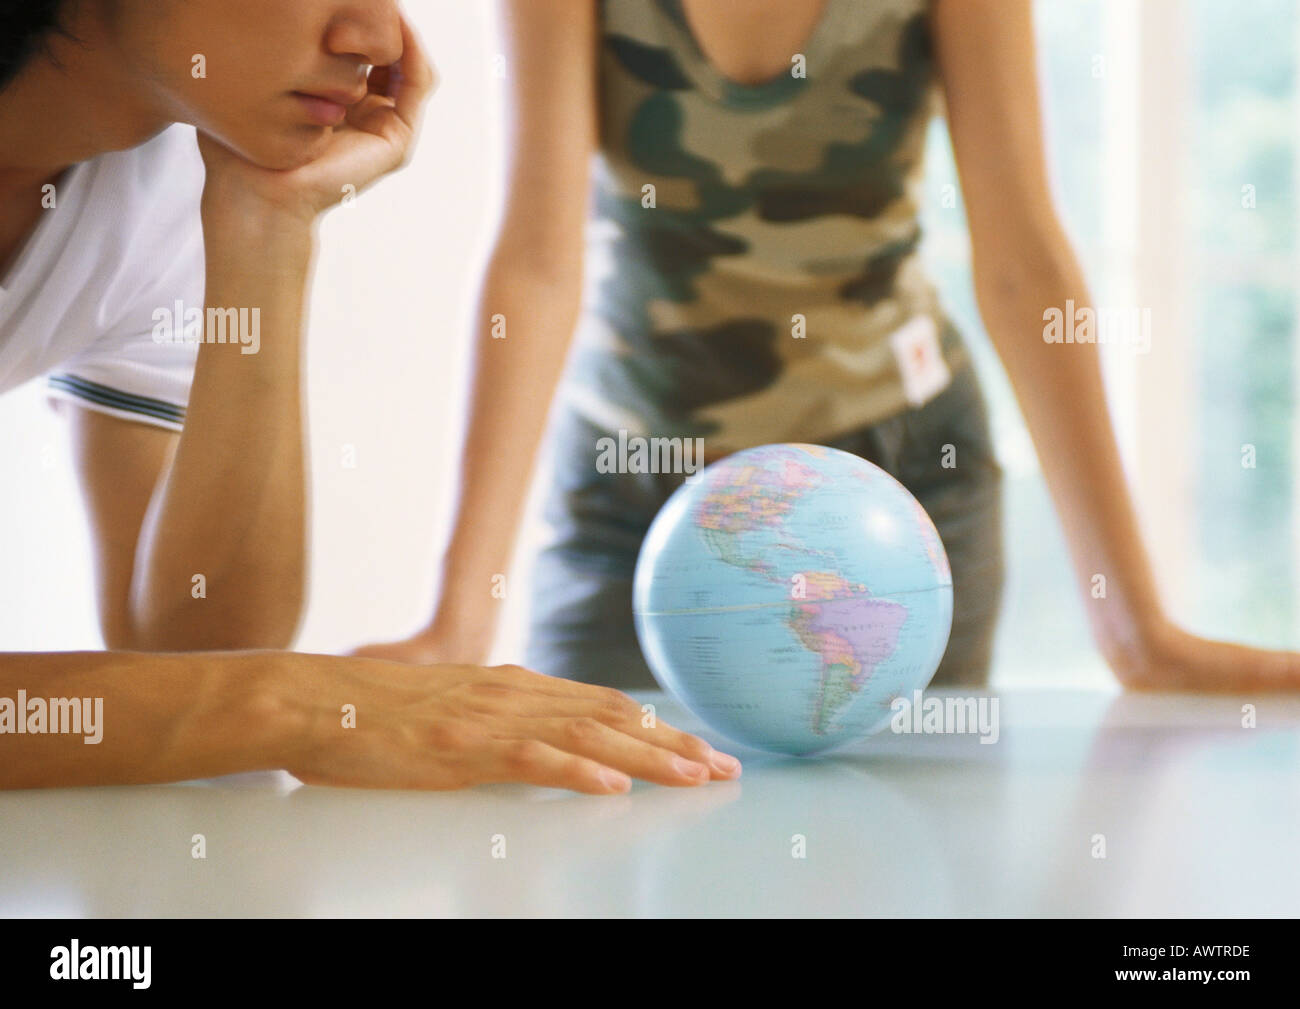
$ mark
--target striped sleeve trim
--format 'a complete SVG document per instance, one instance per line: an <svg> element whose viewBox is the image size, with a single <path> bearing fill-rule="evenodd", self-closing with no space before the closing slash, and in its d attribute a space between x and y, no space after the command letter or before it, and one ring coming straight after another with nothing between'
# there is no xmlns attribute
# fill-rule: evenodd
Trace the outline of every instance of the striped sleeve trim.
<svg viewBox="0 0 1300 1009"><path fill-rule="evenodd" d="M49 385L53 389L91 404L127 414L138 414L170 425L183 426L186 411L183 406L161 400L125 392L67 374L50 375Z"/></svg>

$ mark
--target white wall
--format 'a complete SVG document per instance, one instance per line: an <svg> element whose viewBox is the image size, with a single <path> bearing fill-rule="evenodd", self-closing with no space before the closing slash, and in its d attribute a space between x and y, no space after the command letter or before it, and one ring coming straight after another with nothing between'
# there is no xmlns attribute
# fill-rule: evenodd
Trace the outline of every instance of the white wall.
<svg viewBox="0 0 1300 1009"><path fill-rule="evenodd" d="M46 404L43 383L30 383L0 398L0 651L89 649L102 647L95 614L88 538L63 424Z"/></svg>

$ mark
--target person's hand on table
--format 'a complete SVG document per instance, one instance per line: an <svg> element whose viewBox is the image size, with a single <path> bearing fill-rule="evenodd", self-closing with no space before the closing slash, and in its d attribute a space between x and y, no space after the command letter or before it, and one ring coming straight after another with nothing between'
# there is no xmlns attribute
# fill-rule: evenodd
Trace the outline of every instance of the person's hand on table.
<svg viewBox="0 0 1300 1009"><path fill-rule="evenodd" d="M351 654L355 656L424 665L439 663L462 663L485 665L491 652L496 630L494 614L482 611L477 614L444 617L440 611L432 624L402 639L366 645L355 649Z"/></svg>
<svg viewBox="0 0 1300 1009"><path fill-rule="evenodd" d="M1300 652L1266 649L1204 638L1183 630L1169 621L1162 621L1130 645L1105 649L1108 660L1121 683L1128 689L1152 691L1245 692L1264 690L1300 690Z"/></svg>
<svg viewBox="0 0 1300 1009"><path fill-rule="evenodd" d="M688 786L739 776L740 763L702 740L654 718L648 728L641 704L617 690L550 677L515 666L438 665L414 666L368 659L330 659L326 678L312 672L312 656L302 656L305 674L315 681L299 684L289 702L308 716L307 745L285 768L305 784L446 790L496 782L520 782L597 794L627 792L632 776L663 785ZM342 727L341 705L355 705L355 727Z"/></svg>

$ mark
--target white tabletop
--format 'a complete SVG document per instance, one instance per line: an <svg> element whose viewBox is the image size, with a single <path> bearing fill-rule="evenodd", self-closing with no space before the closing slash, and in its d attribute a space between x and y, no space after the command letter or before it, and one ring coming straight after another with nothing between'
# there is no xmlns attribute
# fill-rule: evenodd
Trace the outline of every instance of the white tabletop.
<svg viewBox="0 0 1300 1009"><path fill-rule="evenodd" d="M280 772L169 786L0 793L0 914L9 916L874 915L1294 915L1300 912L1300 698L1212 698L1055 691L1005 691L1000 696L1000 739L989 746L973 735L879 735L824 759L777 758L729 746L746 764L742 780L682 790L637 783L630 795L598 798L523 786L492 786L456 793L381 792L304 787ZM637 694L658 704L660 717L722 743L660 694ZM1257 728L1242 728L1244 703L1255 704ZM194 834L206 836L206 859L191 857ZM806 858L794 858L795 834L805 837Z"/></svg>

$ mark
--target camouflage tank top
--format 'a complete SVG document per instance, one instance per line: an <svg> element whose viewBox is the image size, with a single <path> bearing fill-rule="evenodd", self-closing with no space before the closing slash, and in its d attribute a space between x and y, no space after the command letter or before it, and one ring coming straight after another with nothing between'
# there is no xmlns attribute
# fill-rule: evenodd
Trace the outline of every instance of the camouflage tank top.
<svg viewBox="0 0 1300 1009"><path fill-rule="evenodd" d="M703 437L709 454L778 441L824 441L897 413L938 393L968 354L921 268L916 200L935 85L925 0L830 0L804 52L794 55L790 71L760 85L740 85L717 72L698 45L678 0L602 0L599 63L600 151L596 158L585 305L564 385L564 400L600 428L650 436Z"/></svg>

